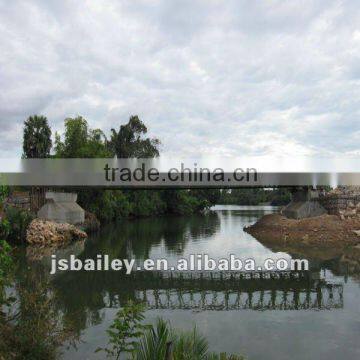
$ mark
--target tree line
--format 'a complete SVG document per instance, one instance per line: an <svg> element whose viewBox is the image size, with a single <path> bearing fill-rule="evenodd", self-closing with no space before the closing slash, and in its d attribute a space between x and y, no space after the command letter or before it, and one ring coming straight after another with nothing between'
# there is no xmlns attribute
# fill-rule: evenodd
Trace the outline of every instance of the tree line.
<svg viewBox="0 0 360 360"><path fill-rule="evenodd" d="M219 203L223 204L246 205L255 205L266 204L275 206L279 206L288 204L291 200L291 192L286 188L267 189L261 188L239 188L237 189L225 190L221 192L220 198L218 199Z"/></svg>
<svg viewBox="0 0 360 360"><path fill-rule="evenodd" d="M151 158L159 156L160 140L156 138L151 138L147 136L148 129L138 116L131 116L128 122L117 129L112 129L109 137L100 129L90 129L87 120L80 116L65 119L64 124L65 130L63 136L56 132L54 144L52 140L52 132L46 117L35 115L28 118L24 123L23 144L23 158L110 158L116 156L120 158ZM121 217L137 217L167 214L188 214L204 210L216 202L220 195L220 190L119 190L77 189L79 204L88 211L95 213L101 221L111 221Z"/></svg>
<svg viewBox="0 0 360 360"><path fill-rule="evenodd" d="M160 140L156 138L151 138L147 136L148 129L138 116L131 116L126 124L120 125L118 130L111 129L110 136L106 136L103 130L90 128L86 119L80 116L64 119L64 135L55 132L55 141L52 143L52 131L46 117L35 115L30 117L24 122L23 145L23 158L111 158L115 156L119 158L154 158L160 155ZM201 211L216 203L246 205L258 205L264 203L268 203L272 205L282 205L290 202L291 194L287 189L234 189L230 190L208 189L186 190L103 190L89 189L77 189L79 204L88 211L95 213L101 221L111 221L120 217L138 217L167 214L188 214Z"/></svg>

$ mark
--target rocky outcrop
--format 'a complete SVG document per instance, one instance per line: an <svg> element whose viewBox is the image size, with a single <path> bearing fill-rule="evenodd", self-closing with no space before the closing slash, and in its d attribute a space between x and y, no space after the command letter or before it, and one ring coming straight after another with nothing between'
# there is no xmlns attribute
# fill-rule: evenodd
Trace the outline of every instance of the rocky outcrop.
<svg viewBox="0 0 360 360"><path fill-rule="evenodd" d="M47 246L62 245L73 241L85 239L88 235L83 231L78 229L76 226L65 223L58 223L50 221L38 219L34 219L30 224L27 230L26 237L26 242L32 245L43 246Z"/></svg>

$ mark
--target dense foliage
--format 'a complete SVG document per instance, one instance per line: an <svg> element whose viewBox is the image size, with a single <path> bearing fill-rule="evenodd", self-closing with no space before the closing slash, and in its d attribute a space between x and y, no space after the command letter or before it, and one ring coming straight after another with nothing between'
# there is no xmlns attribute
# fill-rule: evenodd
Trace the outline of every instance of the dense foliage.
<svg viewBox="0 0 360 360"><path fill-rule="evenodd" d="M57 133L55 133L55 157L62 158L94 158L109 157L113 154L107 149L107 142L106 137L100 129L90 129L86 120L83 117L79 116L78 117L65 119L65 124L64 141L61 140L61 136Z"/></svg>
<svg viewBox="0 0 360 360"><path fill-rule="evenodd" d="M10 189L9 188L9 187L4 185L0 185L0 203L2 203L9 194Z"/></svg>
<svg viewBox="0 0 360 360"><path fill-rule="evenodd" d="M245 189L239 189L223 190L220 197L219 202L222 204L250 205L257 205L267 203L276 206L281 205L285 205L290 202L291 198L291 194L289 190L285 188L272 189L256 188L247 188Z"/></svg>
<svg viewBox="0 0 360 360"><path fill-rule="evenodd" d="M144 138L147 133L147 128L143 122L136 116L131 116L128 123L120 126L118 133L115 129L111 129L111 139L109 143L109 146L113 154L114 154L119 158L151 158L159 156L159 149L160 141L157 139Z"/></svg>
<svg viewBox="0 0 360 360"><path fill-rule="evenodd" d="M11 254L11 250L12 250L9 244L4 240L0 240L0 293L1 291L1 287L3 284L6 275L9 271L11 268L13 263L12 261Z"/></svg>
<svg viewBox="0 0 360 360"><path fill-rule="evenodd" d="M212 204L219 194L217 190L195 190L191 191L183 190L161 190L156 191L142 190L107 190L91 189L77 190L79 204L88 211L95 213L100 220L104 222L111 221L123 217L145 217L166 214L188 214L205 209ZM62 139L60 135L56 134L54 156L60 158L96 158L117 156L119 158L150 158L159 156L160 140L146 137L148 127L136 116L131 116L127 124L121 125L118 131L112 129L109 141L101 129L90 129L86 120L80 116L75 118L69 118L65 120L65 131Z"/></svg>
<svg viewBox="0 0 360 360"><path fill-rule="evenodd" d="M26 231L30 222L34 219L34 215L30 212L25 210L19 209L15 207L10 206L5 209L5 218L0 221L0 232L6 240L19 243L24 241L26 235Z"/></svg>
<svg viewBox="0 0 360 360"><path fill-rule="evenodd" d="M51 136L51 130L48 124L47 117L34 115L29 117L24 123L23 144L23 156L26 158L45 158L49 156L52 145Z"/></svg>

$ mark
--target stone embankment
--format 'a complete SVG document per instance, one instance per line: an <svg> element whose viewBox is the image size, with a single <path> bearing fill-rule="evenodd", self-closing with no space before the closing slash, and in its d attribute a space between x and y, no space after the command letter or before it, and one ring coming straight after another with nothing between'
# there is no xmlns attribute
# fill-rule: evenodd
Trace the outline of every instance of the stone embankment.
<svg viewBox="0 0 360 360"><path fill-rule="evenodd" d="M339 187L329 192L324 196L319 199L322 206L326 209L329 214L339 216L343 220L349 218L360 217L360 188L352 186L350 187Z"/></svg>
<svg viewBox="0 0 360 360"><path fill-rule="evenodd" d="M38 219L34 219L30 224L27 230L26 239L27 243L32 245L41 246L58 246L63 245L69 243L73 241L82 240L87 238L87 234L75 226L70 224L64 223L56 223L56 222Z"/></svg>

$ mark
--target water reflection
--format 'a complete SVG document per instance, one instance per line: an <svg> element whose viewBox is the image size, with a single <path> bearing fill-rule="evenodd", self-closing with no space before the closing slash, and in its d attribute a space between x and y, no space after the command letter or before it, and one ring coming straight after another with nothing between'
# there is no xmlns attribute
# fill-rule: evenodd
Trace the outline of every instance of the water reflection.
<svg viewBox="0 0 360 360"><path fill-rule="evenodd" d="M65 322L73 325L87 344L65 353L65 358L97 358L92 349L106 344L105 328L111 323L116 309L130 299L145 301L149 306L148 317L160 315L170 319L174 327L186 327L195 316L200 329L208 338L214 350L245 353L250 358L281 358L281 345L290 342L285 331L281 344L270 351L266 349L260 354L259 340L247 338L239 324L241 319L247 323L249 329L256 324L256 333L269 336L265 330L270 324L281 323L285 330L291 330L287 314L323 313L329 314L326 321L343 322L347 326L354 328L360 324L359 315L352 315L356 309L352 299L360 294L359 287L355 288L356 280L337 275L344 275L336 258L319 258L313 254L305 254L311 261L312 271L305 276L292 274L281 277L265 277L255 274L247 279L241 275L212 274L211 278L203 273L179 275L166 273L138 273L128 276L121 272L107 271L90 272L82 271L61 273L51 277L48 256L42 258L31 256L28 250L28 257L24 254L19 260L20 264L17 279L19 286L27 286L19 282L26 268L34 278L49 278L51 291L55 296L57 311L62 314ZM73 250L80 259L95 258L97 254L108 254L110 258L134 258L138 259L166 257L170 262L193 253L205 253L214 258L225 257L231 253L245 257L252 256L257 262L268 257L276 258L298 256L296 252L265 247L250 235L243 231L243 227L251 224L265 213L278 210L270 207L249 207L243 208L231 207L216 207L214 212L199 216L183 217L169 217L123 221L103 228L99 234L93 236L81 246L73 244ZM313 325L311 316L298 331L304 338L308 338L308 329ZM217 332L227 331L228 327L235 330L219 345ZM345 350L349 359L354 353L355 343L350 343ZM307 318L302 315L293 315L293 320L300 324ZM236 334L241 332L246 340L239 340ZM264 311L261 320L254 314ZM225 317L228 323L220 325ZM316 345L311 350L316 353ZM100 327L102 331L94 331ZM317 317L320 322L325 321Z"/></svg>
<svg viewBox="0 0 360 360"><path fill-rule="evenodd" d="M329 284L323 279L319 279L315 274L304 272L252 273L248 274L233 272L222 272L172 273L157 271L155 272L137 272L127 279L126 287L127 291L133 290L134 298L139 301L147 303L149 309L177 309L202 311L209 310L225 311L246 309L257 310L294 310L315 309L319 310L343 308L343 284ZM114 299L108 304L114 307ZM121 305L121 301L117 304L115 300L116 305ZM116 300L120 300L119 294Z"/></svg>

